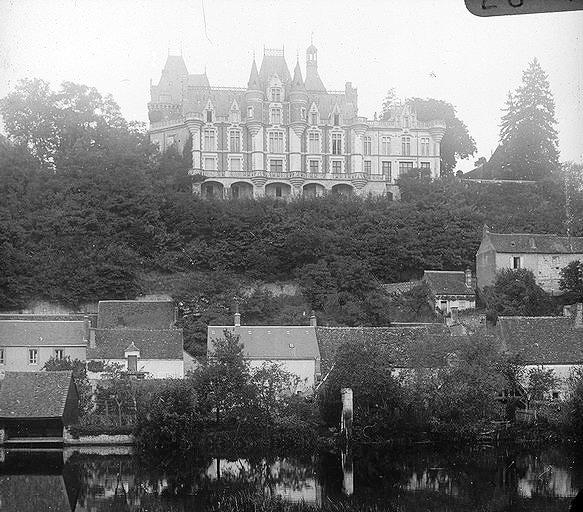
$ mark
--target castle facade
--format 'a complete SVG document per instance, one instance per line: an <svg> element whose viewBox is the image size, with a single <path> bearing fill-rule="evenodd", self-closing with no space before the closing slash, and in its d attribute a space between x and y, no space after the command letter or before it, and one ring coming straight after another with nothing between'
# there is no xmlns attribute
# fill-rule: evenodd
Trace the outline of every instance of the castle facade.
<svg viewBox="0 0 583 512"><path fill-rule="evenodd" d="M358 116L357 89L348 81L343 92L327 90L318 73L317 50L312 44L306 51L306 77L304 81L298 60L292 77L282 50L265 49L259 71L254 58L247 87L211 87L206 74L189 74L182 56L168 56L159 84L151 86L151 100L148 104L151 140L163 151L174 144L180 152L191 140L193 189L205 197L229 197L236 198L270 196L274 197L315 196L330 193L368 195L385 195L397 199L399 195L396 179L411 168L427 168L433 178L440 175L440 142L446 129L443 121L420 121L408 105L396 105L386 120L371 120Z"/></svg>

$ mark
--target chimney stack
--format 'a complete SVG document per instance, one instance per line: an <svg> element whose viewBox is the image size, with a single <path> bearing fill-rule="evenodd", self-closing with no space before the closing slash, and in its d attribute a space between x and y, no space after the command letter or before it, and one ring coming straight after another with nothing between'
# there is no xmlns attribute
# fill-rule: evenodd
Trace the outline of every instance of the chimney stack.
<svg viewBox="0 0 583 512"><path fill-rule="evenodd" d="M314 309L313 311L312 309L310 319L310 326L316 327L317 325L317 320Z"/></svg>
<svg viewBox="0 0 583 512"><path fill-rule="evenodd" d="M466 287L471 288L472 288L472 272L470 268L467 268L465 271L465 281Z"/></svg>
<svg viewBox="0 0 583 512"><path fill-rule="evenodd" d="M578 329L582 329L583 327L583 303L577 303L576 307L575 322L574 327Z"/></svg>
<svg viewBox="0 0 583 512"><path fill-rule="evenodd" d="M89 332L89 348L95 349L96 347L95 333L95 329L90 329Z"/></svg>
<svg viewBox="0 0 583 512"><path fill-rule="evenodd" d="M237 303L235 307L234 320L234 326L236 327L240 327L241 323L241 316L239 312L238 304Z"/></svg>

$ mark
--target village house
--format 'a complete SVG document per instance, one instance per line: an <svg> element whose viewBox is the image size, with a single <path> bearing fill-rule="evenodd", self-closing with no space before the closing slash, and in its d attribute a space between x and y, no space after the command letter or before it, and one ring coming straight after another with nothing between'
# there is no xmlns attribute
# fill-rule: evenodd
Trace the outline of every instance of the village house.
<svg viewBox="0 0 583 512"><path fill-rule="evenodd" d="M583 260L583 237L574 237L560 236L553 234L532 234L528 233L510 234L492 233L487 226L484 226L482 241L476 255L477 286L481 289L494 284L497 273L504 269L527 269L533 272L537 284L547 292L553 294L559 294L560 271L572 261Z"/></svg>
<svg viewBox="0 0 583 512"><path fill-rule="evenodd" d="M548 399L565 399L568 392L567 382L573 371L583 367L583 304L580 303L574 306L565 306L564 316L548 317L499 317L497 323L498 333L503 345L503 349L506 353L518 356L521 362L525 367L525 374L536 368L542 368L546 370L552 370L558 379L557 386L548 392Z"/></svg>
<svg viewBox="0 0 583 512"><path fill-rule="evenodd" d="M5 371L34 372L41 370L46 362L51 358L60 359L70 358L85 361L90 327L89 317L82 320L37 320L25 315L23 319L0 319L0 369ZM20 318L17 314L10 318Z"/></svg>
<svg viewBox="0 0 583 512"><path fill-rule="evenodd" d="M90 363L89 368L99 367L99 363L119 365L122 369L139 378L184 378L184 368L183 331L175 327L176 317L176 309L172 300L154 301L109 300L98 302L97 328L90 328L87 359ZM100 378L100 371L90 373L91 378Z"/></svg>
<svg viewBox="0 0 583 512"><path fill-rule="evenodd" d="M0 444L37 443L52 443L63 444L64 427L76 422L79 415L79 396L70 371L44 372L7 372L1 382L0 389Z"/></svg>
<svg viewBox="0 0 583 512"><path fill-rule="evenodd" d="M214 353L214 341L224 337L225 329L239 336L239 341L243 347L244 359L249 362L251 368L257 368L266 363L278 363L286 371L297 377L299 381L296 391L306 391L313 388L320 375L320 353L316 336L316 317L312 316L310 326L256 326L240 325L240 313L235 313L234 325L228 326L208 326L207 343L207 352L210 357Z"/></svg>

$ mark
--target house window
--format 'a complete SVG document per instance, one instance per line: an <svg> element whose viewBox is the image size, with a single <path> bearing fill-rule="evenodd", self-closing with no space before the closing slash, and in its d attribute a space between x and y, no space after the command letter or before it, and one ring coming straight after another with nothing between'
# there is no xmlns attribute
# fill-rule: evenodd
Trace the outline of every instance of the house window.
<svg viewBox="0 0 583 512"><path fill-rule="evenodd" d="M128 371L133 372L137 372L137 359L138 359L137 355L128 355L127 359L128 365Z"/></svg>
<svg viewBox="0 0 583 512"><path fill-rule="evenodd" d="M29 349L29 364L34 365L38 364L38 349Z"/></svg>
<svg viewBox="0 0 583 512"><path fill-rule="evenodd" d="M399 174L400 176L406 174L413 169L413 162L399 162Z"/></svg>
<svg viewBox="0 0 583 512"><path fill-rule="evenodd" d="M421 156L429 156L429 138L421 138Z"/></svg>
<svg viewBox="0 0 583 512"><path fill-rule="evenodd" d="M512 268L515 269L520 269L521 267L521 258L519 257L512 257Z"/></svg>
<svg viewBox="0 0 583 512"><path fill-rule="evenodd" d="M365 136L364 139L364 155L371 155L372 153L372 140L370 136Z"/></svg>
<svg viewBox="0 0 583 512"><path fill-rule="evenodd" d="M248 106L247 109L247 117L251 119L254 117L254 111L253 106Z"/></svg>
<svg viewBox="0 0 583 512"><path fill-rule="evenodd" d="M275 87L271 89L272 102L281 102L281 89L277 87Z"/></svg>
<svg viewBox="0 0 583 512"><path fill-rule="evenodd" d="M241 150L241 134L239 130L232 130L229 132L230 146L230 151L236 153L240 152Z"/></svg>
<svg viewBox="0 0 583 512"><path fill-rule="evenodd" d="M269 149L270 153L284 153L283 135L284 136L283 132L277 131L269 132Z"/></svg>
<svg viewBox="0 0 583 512"><path fill-rule="evenodd" d="M402 137L402 154L405 156L409 156L411 153L411 138L409 137Z"/></svg>
<svg viewBox="0 0 583 512"><path fill-rule="evenodd" d="M386 180L388 181L392 181L391 168L391 162L389 161L383 161L382 164L382 173Z"/></svg>
<svg viewBox="0 0 583 512"><path fill-rule="evenodd" d="M237 172L242 171L241 158L230 158L229 167L230 167L230 171Z"/></svg>
<svg viewBox="0 0 583 512"><path fill-rule="evenodd" d="M337 126L340 124L340 118L339 114L334 114L333 119L333 123L336 127Z"/></svg>
<svg viewBox="0 0 583 512"><path fill-rule="evenodd" d="M316 154L320 153L320 134L317 132L309 132L308 135L308 152L312 154Z"/></svg>
<svg viewBox="0 0 583 512"><path fill-rule="evenodd" d="M332 172L336 174L340 174L342 171L342 162L339 160L333 160L332 163Z"/></svg>
<svg viewBox="0 0 583 512"><path fill-rule="evenodd" d="M281 115L282 113L280 108L272 108L270 109L271 117L271 124L278 125L282 124L281 123Z"/></svg>
<svg viewBox="0 0 583 512"><path fill-rule="evenodd" d="M204 158L204 170L216 170L216 161L214 157L208 157Z"/></svg>
<svg viewBox="0 0 583 512"><path fill-rule="evenodd" d="M390 155L390 142L391 140L389 136L382 136L381 139L381 153L384 155Z"/></svg>
<svg viewBox="0 0 583 512"><path fill-rule="evenodd" d="M443 300L441 300L440 303L440 310L444 313L448 312L447 311L447 301Z"/></svg>
<svg viewBox="0 0 583 512"><path fill-rule="evenodd" d="M311 115L311 124L313 125L317 125L318 123L318 115L316 112L312 112Z"/></svg>
<svg viewBox="0 0 583 512"><path fill-rule="evenodd" d="M279 159L274 159L270 160L270 171L273 173L282 173L283 171L283 160Z"/></svg>
<svg viewBox="0 0 583 512"><path fill-rule="evenodd" d="M364 172L368 174L372 173L371 172L371 162L370 160L366 160L365 162L364 160Z"/></svg>
<svg viewBox="0 0 583 512"><path fill-rule="evenodd" d="M204 132L204 149L207 151L214 151L216 148L216 135L215 130L211 129L205 129Z"/></svg>
<svg viewBox="0 0 583 512"><path fill-rule="evenodd" d="M422 169L430 170L430 162L421 162L420 167Z"/></svg>
<svg viewBox="0 0 583 512"><path fill-rule="evenodd" d="M560 392L556 391L553 391L552 394L552 398L553 400L557 400L560 399Z"/></svg>
<svg viewBox="0 0 583 512"><path fill-rule="evenodd" d="M342 152L342 134L340 133L332 133L332 154L336 155L340 155Z"/></svg>
<svg viewBox="0 0 583 512"><path fill-rule="evenodd" d="M0 348L0 364L5 364L5 353L4 348Z"/></svg>
<svg viewBox="0 0 583 512"><path fill-rule="evenodd" d="M54 352L54 359L59 360L63 360L64 358L64 349L55 349Z"/></svg>
<svg viewBox="0 0 583 512"><path fill-rule="evenodd" d="M309 164L310 173L318 173L319 171L319 161L317 160L311 160L310 159Z"/></svg>
<svg viewBox="0 0 583 512"><path fill-rule="evenodd" d="M206 113L206 122L208 123L212 123L213 121L213 114L212 110L207 110Z"/></svg>

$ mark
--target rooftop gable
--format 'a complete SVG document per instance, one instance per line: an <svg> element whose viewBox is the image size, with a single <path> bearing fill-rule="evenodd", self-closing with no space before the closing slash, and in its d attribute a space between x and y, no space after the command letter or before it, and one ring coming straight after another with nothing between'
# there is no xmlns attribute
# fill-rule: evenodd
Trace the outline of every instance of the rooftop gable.
<svg viewBox="0 0 583 512"><path fill-rule="evenodd" d="M72 371L42 371L40 372L7 372L0 388L0 418L59 418L63 416L68 395L72 382Z"/></svg>
<svg viewBox="0 0 583 512"><path fill-rule="evenodd" d="M224 337L223 333L225 329L238 334L240 342L243 346L245 357L250 359L281 360L296 360L319 359L320 354L314 326L250 326L244 325L239 327L229 326L209 326L207 333L207 352L212 355L214 348L214 341Z"/></svg>

